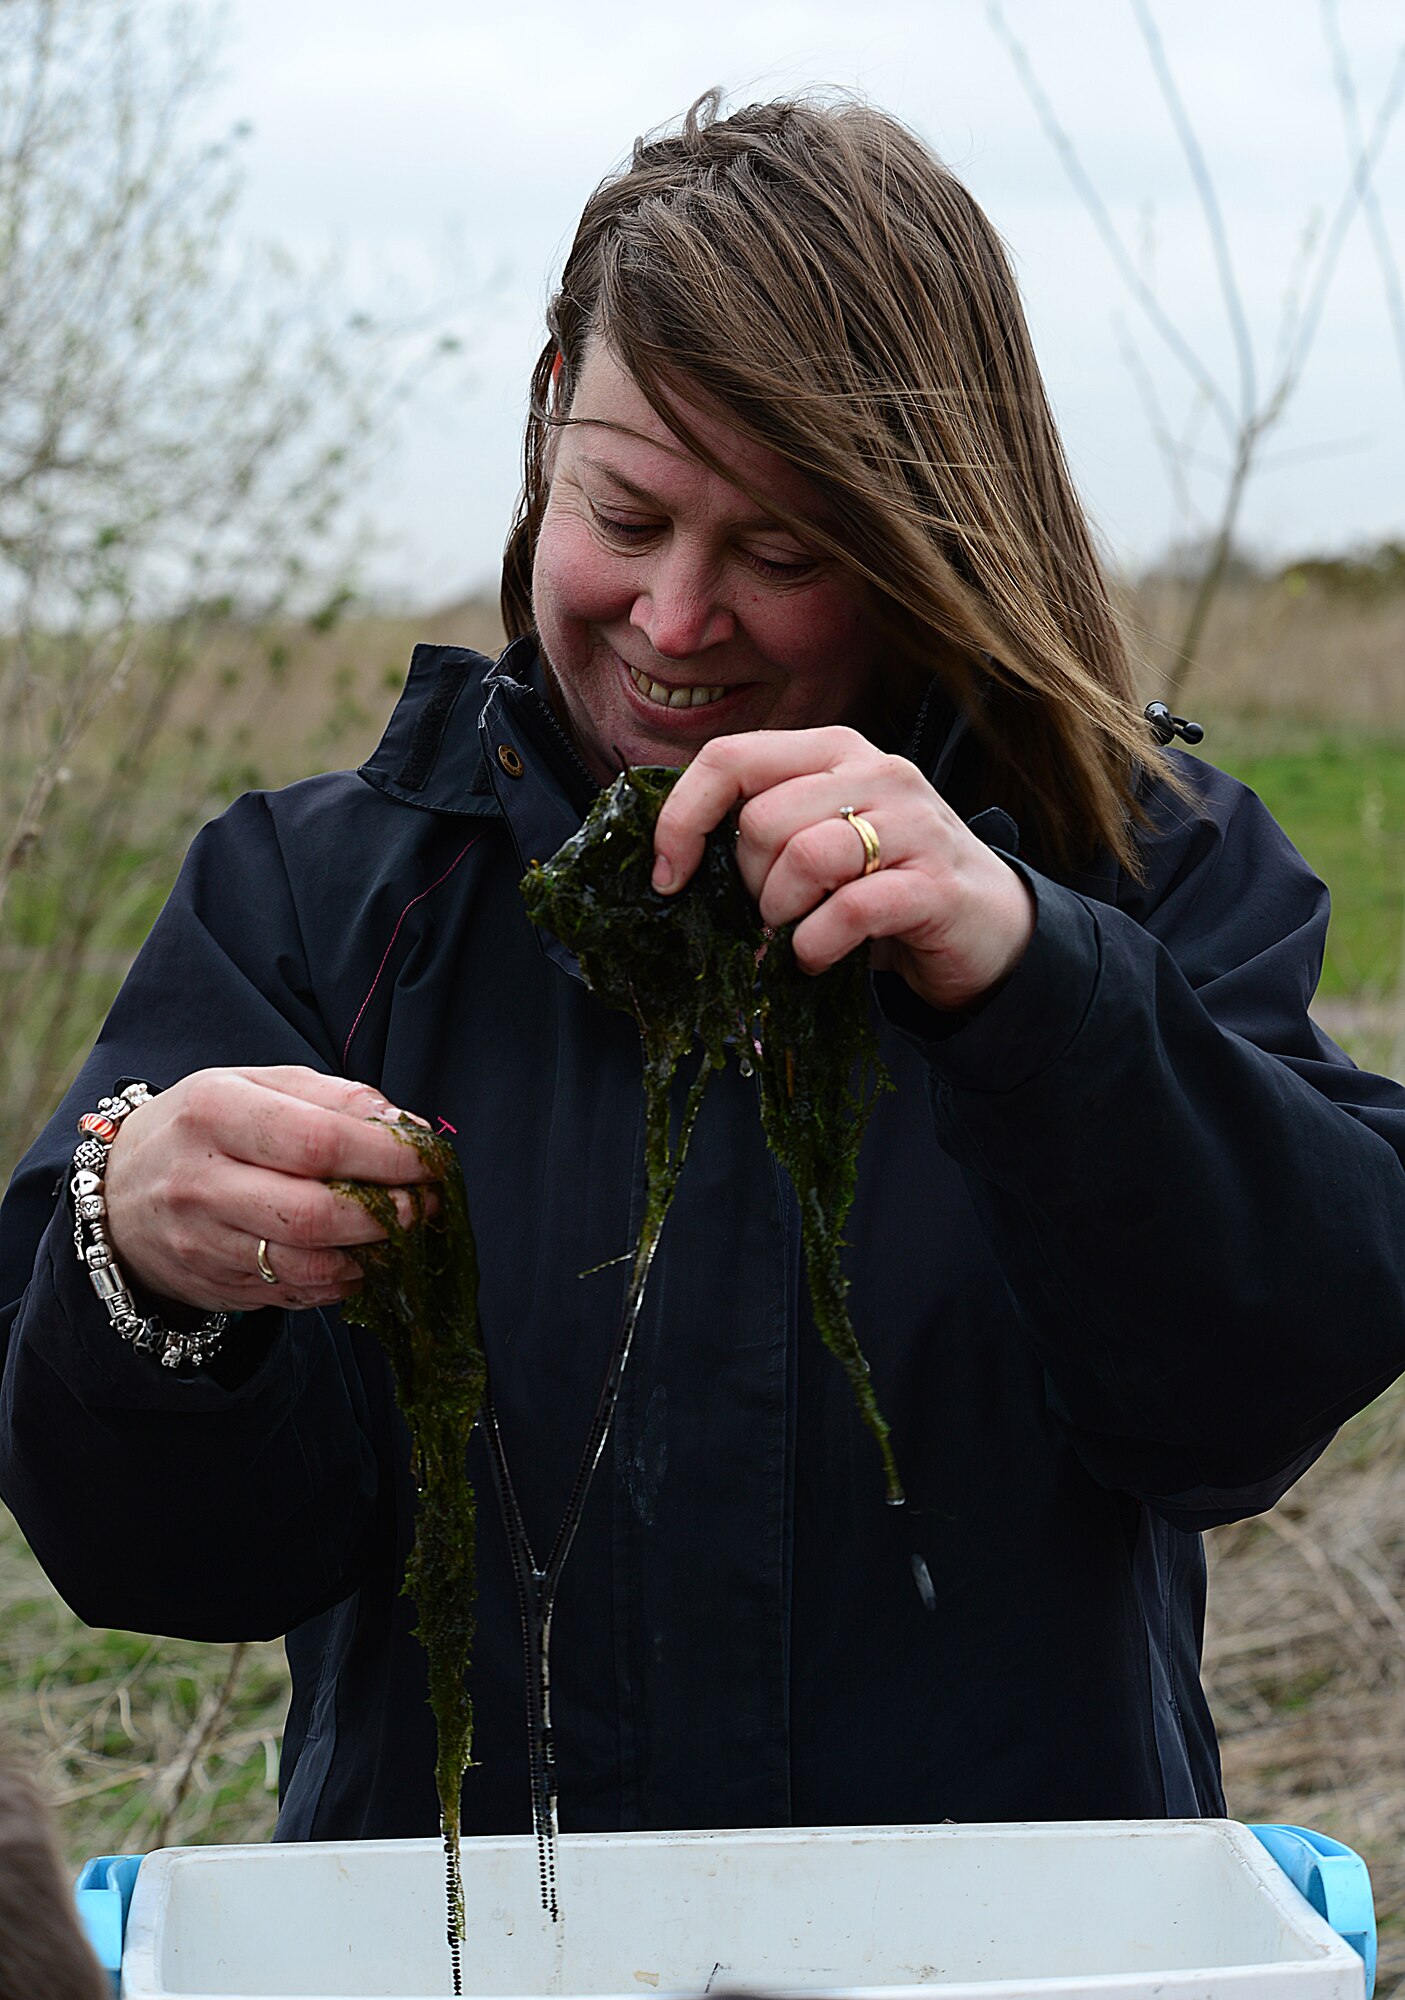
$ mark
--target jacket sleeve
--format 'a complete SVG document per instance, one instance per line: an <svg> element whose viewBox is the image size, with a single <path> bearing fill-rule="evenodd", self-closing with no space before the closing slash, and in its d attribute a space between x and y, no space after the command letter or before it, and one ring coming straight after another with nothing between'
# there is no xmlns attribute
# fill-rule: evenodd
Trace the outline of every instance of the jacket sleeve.
<svg viewBox="0 0 1405 2000"><path fill-rule="evenodd" d="M1357 1070L1308 1019L1328 922L1327 893L1253 794L1204 766L1199 808L1159 801L1145 885L1122 884L1107 903L1026 871L1039 911L1028 955L984 1010L950 1030L886 982L885 1006L927 1054L939 1137L963 1167L983 1226L1045 1372L1049 1404L1095 1479L1135 1495L1181 1527L1200 1528L1267 1508L1326 1444L1332 1430L1405 1369L1405 1089Z"/></svg>
<svg viewBox="0 0 1405 2000"><path fill-rule="evenodd" d="M222 1360L202 1373L174 1375L115 1335L74 1254L65 1185L77 1117L126 1076L165 1086L207 1065L299 1063L332 1073L338 1066L314 999L294 904L267 801L253 795L201 834L73 1089L19 1168L0 1214L0 1489L57 1589L87 1622L208 1639L279 1635L353 1589L377 1496L377 1469L351 1335L334 1314L257 1314L232 1325Z"/></svg>

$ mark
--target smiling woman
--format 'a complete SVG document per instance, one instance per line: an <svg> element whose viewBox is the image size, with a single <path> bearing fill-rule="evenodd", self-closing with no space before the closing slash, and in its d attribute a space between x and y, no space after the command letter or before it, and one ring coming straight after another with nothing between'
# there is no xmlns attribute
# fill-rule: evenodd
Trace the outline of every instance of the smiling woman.
<svg viewBox="0 0 1405 2000"><path fill-rule="evenodd" d="M63 1109L21 1168L4 1210L2 1490L60 1589L92 1620L207 1637L286 1632L295 1686L283 1761L282 1838L423 1834L436 1827L433 1734L402 1581L417 1505L381 1349L338 1312L381 1225L328 1183L380 1181L404 1224L422 1165L373 1120L405 1104L455 1144L480 1255L479 1310L493 1419L513 1475L512 1530L483 1508L466 1832L529 1828L515 1560L557 1531L615 1345L642 1188L638 1041L584 985L570 950L525 915L517 880L574 835L620 762L672 765L637 894L660 949L687 925L670 903L711 855L766 950L764 985L848 962L892 1088L877 1098L858 1153L842 1277L909 1504L894 1510L841 1369L816 1343L800 1252L815 1189L782 1173L759 1139L745 1009L709 1028L746 1055L709 1089L658 1248L606 1459L585 1504L554 1608L551 1747L565 1829L1190 1814L1223 1809L1213 1729L1198 1679L1206 1527L1271 1505L1350 1413L1405 1367L1405 1092L1353 1068L1309 1020L1327 897L1252 793L1159 745L1133 702L1125 649L1062 456L1000 241L963 187L908 131L872 108L781 101L723 116L706 99L601 184L581 217L533 376L522 502L505 551L503 658L422 646L383 742L362 769L241 801L203 835ZM112 1558L90 1527L114 1491L148 1528ZM797 1130L814 1106L764 1046Z"/></svg>
<svg viewBox="0 0 1405 2000"><path fill-rule="evenodd" d="M901 745L921 693L937 678L980 733L994 787L1014 810L1038 814L1051 852L1068 862L1101 844L1135 872L1136 768L1147 753L1124 644L1063 457L1012 274L997 235L967 190L898 122L858 105L760 104L721 122L712 96L691 110L681 130L639 142L627 172L605 179L587 205L548 316L550 335L534 371L521 503L505 556L502 612L510 636L540 632L541 542L555 498L555 465L576 422L682 452L737 532L746 521L780 542L753 551L756 574L806 558L845 583L865 629L856 658L883 663L864 691L864 726L881 741ZM705 603L685 568L693 593L651 604L633 622L661 660L712 649L728 607ZM676 666L649 677L666 689L727 686L727 679L681 681ZM796 698L809 721L836 720L856 689L837 689L823 717ZM630 512L610 507L617 543L635 542ZM580 391L627 400L623 410L581 408ZM712 733L760 725L714 716ZM723 619L699 629L700 611Z"/></svg>

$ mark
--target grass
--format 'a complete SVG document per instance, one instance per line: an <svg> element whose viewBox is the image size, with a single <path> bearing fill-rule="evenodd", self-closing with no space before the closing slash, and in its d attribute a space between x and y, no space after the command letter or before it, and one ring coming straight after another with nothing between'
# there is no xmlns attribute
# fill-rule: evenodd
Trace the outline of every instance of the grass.
<svg viewBox="0 0 1405 2000"><path fill-rule="evenodd" d="M1240 1818L1296 1820L1348 1840L1371 1862L1382 1934L1380 2000L1405 1999L1405 1387L1398 1387L1352 1423L1273 1515L1216 1533L1205 1676L1221 1732L1230 1809ZM1400 1014L1405 937L1405 602L1349 606L1265 584L1227 598L1184 707L1208 726L1207 753L1258 791L1333 891L1334 909L1319 1017L1363 1061L1405 1072ZM174 1842L264 1839L272 1825L287 1678L278 1646L218 1647L85 1629L54 1596L13 1522L0 1509L0 1733L36 1767L56 1810L68 1860ZM368 620L327 634L230 635L178 698L159 781L198 818L252 778L270 784L359 761L373 744L398 690L410 641L421 636L493 649L496 625L488 607L467 605L427 621ZM83 1045L168 883L179 847L162 832L172 819L145 807L146 818L115 844L96 882L90 856L42 844L6 917L0 991L15 1066L43 1059L59 1075ZM97 891L103 912L77 969L44 962L75 897ZM1171 629L1174 606L1152 595L1130 608L1146 630ZM76 998L61 1037L52 1035L53 994L62 979ZM1166 653L1148 639L1148 696ZM0 1127L0 1153L17 1150L18 1132Z"/></svg>
<svg viewBox="0 0 1405 2000"><path fill-rule="evenodd" d="M56 1597L9 1514L0 1508L0 1741L36 1772L56 1812L63 1849L74 1868L93 1853L146 1852L163 1844L266 1839L276 1810L279 1747L287 1699L287 1675L280 1645L221 1647L85 1627ZM132 1530L114 1514L114 1535Z"/></svg>
<svg viewBox="0 0 1405 2000"><path fill-rule="evenodd" d="M1333 908L1320 993L1325 997L1383 997L1394 992L1401 979L1405 907L1405 738L1394 740L1368 734L1241 724L1206 745L1217 763L1254 788L1332 892Z"/></svg>
<svg viewBox="0 0 1405 2000"><path fill-rule="evenodd" d="M1211 1580L1205 1678L1220 1733L1230 1811L1239 1819L1300 1822L1341 1839L1361 1852L1371 1869L1381 1936L1380 2000L1405 1995L1405 1504L1405 1383L1399 1383L1353 1421L1271 1515L1215 1532L1209 1539Z"/></svg>

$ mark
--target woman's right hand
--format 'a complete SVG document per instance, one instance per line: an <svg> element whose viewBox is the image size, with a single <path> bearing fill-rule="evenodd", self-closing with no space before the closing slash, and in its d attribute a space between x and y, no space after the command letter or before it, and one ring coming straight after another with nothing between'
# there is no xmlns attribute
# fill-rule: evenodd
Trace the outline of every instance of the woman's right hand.
<svg viewBox="0 0 1405 2000"><path fill-rule="evenodd" d="M128 1114L111 1146L105 1179L108 1237L126 1282L205 1311L315 1306L338 1302L358 1289L362 1273L346 1247L381 1239L385 1233L358 1202L333 1192L327 1183L335 1178L379 1182L393 1189L401 1222L413 1220L410 1186L431 1179L415 1148L372 1119L396 1116L393 1107L372 1087L296 1066L200 1070ZM268 1283L257 1265L260 1238L278 1283ZM423 1197L427 1213L438 1204L432 1190Z"/></svg>

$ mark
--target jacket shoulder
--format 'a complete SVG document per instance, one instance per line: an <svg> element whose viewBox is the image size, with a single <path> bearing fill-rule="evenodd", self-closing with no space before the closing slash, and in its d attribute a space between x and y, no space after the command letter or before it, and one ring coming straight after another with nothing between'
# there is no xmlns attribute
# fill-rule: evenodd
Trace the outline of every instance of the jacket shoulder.
<svg viewBox="0 0 1405 2000"><path fill-rule="evenodd" d="M1266 937L1325 926L1330 902L1327 889L1258 796L1248 785L1200 759L1173 752L1177 769L1189 787L1189 797L1179 797L1163 782L1152 782L1145 797L1150 823L1142 844L1145 872L1141 882L1121 878L1115 899L1120 907L1154 934L1176 932L1183 936L1230 927L1243 945L1261 931Z"/></svg>

